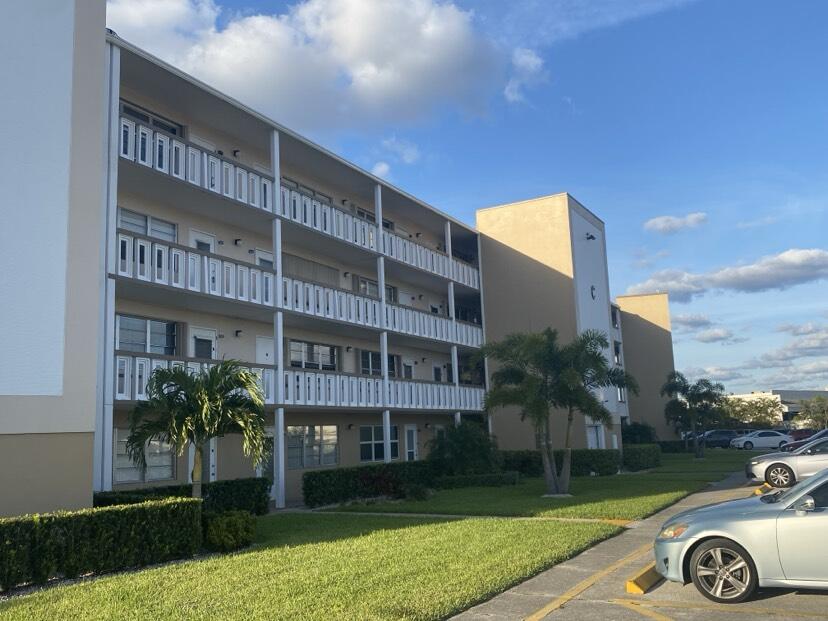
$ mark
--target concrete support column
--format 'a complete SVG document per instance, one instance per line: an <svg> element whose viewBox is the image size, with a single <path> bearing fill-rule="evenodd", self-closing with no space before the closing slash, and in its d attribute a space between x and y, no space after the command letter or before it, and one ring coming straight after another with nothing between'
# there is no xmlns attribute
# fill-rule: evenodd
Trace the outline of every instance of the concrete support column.
<svg viewBox="0 0 828 621"><path fill-rule="evenodd" d="M456 318L455 299L455 289L454 282L450 281L448 284L448 315L453 322Z"/></svg>
<svg viewBox="0 0 828 621"><path fill-rule="evenodd" d="M385 464L391 462L391 433L390 410L384 410L382 415L383 435L384 457Z"/></svg>
<svg viewBox="0 0 828 621"><path fill-rule="evenodd" d="M274 314L274 353L275 375L275 397L276 403L280 405L284 403L284 347L283 324L283 312L279 311Z"/></svg>
<svg viewBox="0 0 828 621"><path fill-rule="evenodd" d="M275 413L274 439L273 479L274 483L273 490L273 495L276 508L284 508L286 504L285 495L285 477L286 457L284 408L278 407Z"/></svg>
<svg viewBox="0 0 828 621"><path fill-rule="evenodd" d="M388 327L386 306L387 302L386 298L385 275L384 257L381 256L377 258L377 278L380 301L380 326L384 328Z"/></svg>
<svg viewBox="0 0 828 621"><path fill-rule="evenodd" d="M273 188L272 205L274 213L280 213L279 202L281 200L280 181L281 177L280 156L280 136L278 130L271 130L270 150L271 162L271 173L274 179Z"/></svg>
<svg viewBox="0 0 828 621"><path fill-rule="evenodd" d="M384 330L380 335L380 346L381 368L383 387L383 396L382 401L383 405L390 405L390 383L388 361L388 333Z"/></svg>
<svg viewBox="0 0 828 621"><path fill-rule="evenodd" d="M451 348L452 379L455 387L459 386L459 364L458 349L456 345L452 345Z"/></svg>
<svg viewBox="0 0 828 621"><path fill-rule="evenodd" d="M381 233L382 229L383 212L382 205L382 188L381 184L376 184L374 191L374 203L376 224L378 228L378 233Z"/></svg>
<svg viewBox="0 0 828 621"><path fill-rule="evenodd" d="M454 422L455 426L459 426L461 424L462 420L461 412L455 412L454 415Z"/></svg>
<svg viewBox="0 0 828 621"><path fill-rule="evenodd" d="M281 308L283 297L283 280L282 257L282 222L280 218L273 219L272 229L273 261L275 276L275 285L274 289L275 301L275 308Z"/></svg>
<svg viewBox="0 0 828 621"><path fill-rule="evenodd" d="M100 427L96 423L95 434L95 448L93 454L93 461L100 459L93 484L94 491L108 491L112 490L113 474L114 431L113 424L115 381L115 343L116 339L115 292L115 280L106 277L104 308L105 312L103 348L105 353L102 367L104 375L101 411L99 419Z"/></svg>

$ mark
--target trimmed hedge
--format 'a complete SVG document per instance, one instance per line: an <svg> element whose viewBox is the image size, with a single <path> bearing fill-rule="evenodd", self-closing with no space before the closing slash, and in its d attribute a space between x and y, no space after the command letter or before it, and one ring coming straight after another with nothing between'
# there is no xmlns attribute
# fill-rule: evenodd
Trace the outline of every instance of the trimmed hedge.
<svg viewBox="0 0 828 621"><path fill-rule="evenodd" d="M514 470L509 472L503 472L484 474L458 475L442 477L436 479L434 486L439 489L450 489L477 486L496 487L508 485L516 485L519 481L520 474Z"/></svg>
<svg viewBox="0 0 828 621"><path fill-rule="evenodd" d="M663 454L671 454L693 452L693 444L691 440L686 446L684 440L675 440L673 441L661 441L657 442Z"/></svg>
<svg viewBox="0 0 828 621"><path fill-rule="evenodd" d="M242 510L236 510L219 513L204 513L202 518L204 527L204 545L207 550L218 552L229 552L250 546L254 541L256 525L255 519L249 512Z"/></svg>
<svg viewBox="0 0 828 621"><path fill-rule="evenodd" d="M571 476L588 476L593 473L603 476L616 474L621 464L620 450L612 449L572 449ZM516 471L525 476L532 477L544 476L540 450L522 450L518 451L501 451L504 471ZM563 450L555 450L555 457L558 468L562 466Z"/></svg>
<svg viewBox="0 0 828 621"><path fill-rule="evenodd" d="M626 469L630 471L639 471L654 468L661 465L661 448L656 444L641 444L639 445L625 445L623 449L623 464Z"/></svg>
<svg viewBox="0 0 828 621"><path fill-rule="evenodd" d="M74 578L87 573L101 573L191 557L200 550L202 540L201 501L197 499L171 498L144 502L140 504L31 515L0 519L0 591L29 582L42 584L55 577Z"/></svg>
<svg viewBox="0 0 828 621"><path fill-rule="evenodd" d="M416 484L432 487L437 476L436 468L427 461L420 461L389 463L342 468L336 468L306 472L303 476L303 493L305 505L312 507L339 503L361 498L368 498L380 496L388 496L399 498L405 496L405 487L410 484Z"/></svg>
<svg viewBox="0 0 828 621"><path fill-rule="evenodd" d="M268 513L270 480L262 477L225 480L202 483L203 508L205 512L216 513L235 510L242 510L259 516ZM140 503L152 499L170 497L190 497L192 493L192 484L164 486L121 491L100 492L94 493L94 507L100 507Z"/></svg>

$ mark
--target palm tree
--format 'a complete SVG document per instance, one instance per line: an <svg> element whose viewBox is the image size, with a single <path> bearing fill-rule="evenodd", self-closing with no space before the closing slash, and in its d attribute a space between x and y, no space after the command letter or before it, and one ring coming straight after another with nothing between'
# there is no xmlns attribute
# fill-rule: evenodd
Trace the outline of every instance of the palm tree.
<svg viewBox="0 0 828 621"><path fill-rule="evenodd" d="M605 353L610 344L603 333L591 330L583 332L569 344L559 345L557 330L547 329L539 333L521 333L509 335L502 342L486 344L481 353L498 361L501 365L492 375L492 384L486 396L486 410L501 406L516 406L520 408L522 417L532 423L541 453L547 492L551 494L563 494L569 491L571 464L571 432L576 412L602 423L611 421L611 414L597 395L606 387L626 388L637 393L637 385L634 379L621 368L610 366ZM555 462L550 419L554 412L566 411L566 426L563 462L559 473Z"/></svg>
<svg viewBox="0 0 828 621"><path fill-rule="evenodd" d="M199 373L192 373L183 368L157 369L151 374L147 387L148 399L137 404L130 414L130 432L126 446L127 452L142 470L146 468L145 447L149 441L160 440L173 445L179 457L191 443L196 451L192 473L193 497L201 497L203 445L212 438L231 433L241 433L244 454L252 458L257 466L263 458L265 438L263 406L264 401L258 378L255 374L242 368L237 360L227 360Z"/></svg>
<svg viewBox="0 0 828 621"><path fill-rule="evenodd" d="M724 395L724 386L705 378L700 379L691 384L683 374L677 371L673 371L668 374L667 379L661 390L661 396L667 396L671 399L665 404L665 416L668 422L690 429L693 438L694 452L697 459L704 456L704 445L699 443L697 429L699 424L718 415Z"/></svg>

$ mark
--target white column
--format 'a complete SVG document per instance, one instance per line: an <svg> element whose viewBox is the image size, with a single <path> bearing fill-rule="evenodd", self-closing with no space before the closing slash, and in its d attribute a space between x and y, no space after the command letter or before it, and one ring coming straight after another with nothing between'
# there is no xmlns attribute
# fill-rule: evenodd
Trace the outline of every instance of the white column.
<svg viewBox="0 0 828 621"><path fill-rule="evenodd" d="M487 415L487 429L490 436L493 435L493 416L491 412L490 411Z"/></svg>
<svg viewBox="0 0 828 621"><path fill-rule="evenodd" d="M114 440L113 417L115 385L115 371L114 367L115 349L115 280L106 277L105 290L105 303L106 315L104 325L104 345L105 357L103 361L103 384L102 405L101 428L96 427L95 437L100 443L93 454L93 460L98 454L99 448L100 456L99 468L100 478L96 477L94 487L100 486L100 491L107 491L112 490Z"/></svg>
<svg viewBox="0 0 828 621"><path fill-rule="evenodd" d="M448 257L449 269L449 278L454 279L455 277L452 253L451 225L450 221L446 220L444 228L445 231L444 236L444 244L446 253Z"/></svg>
<svg viewBox="0 0 828 621"><path fill-rule="evenodd" d="M383 405L389 405L390 400L389 395L390 382L388 360L388 333L384 330L380 335L380 346L381 368L383 387L383 396L382 401Z"/></svg>
<svg viewBox="0 0 828 621"><path fill-rule="evenodd" d="M384 261L384 257L380 256L377 259L377 278L380 300L380 326L384 328L388 327L386 307L387 300L386 299L385 276Z"/></svg>
<svg viewBox="0 0 828 621"><path fill-rule="evenodd" d="M284 408L278 407L275 413L274 441L273 478L274 484L273 492L276 508L284 508L286 503L285 500L285 477L286 457L285 434Z"/></svg>
<svg viewBox="0 0 828 621"><path fill-rule="evenodd" d="M461 416L461 412L455 412L454 417L454 422L455 426L459 426L460 425L462 420Z"/></svg>
<svg viewBox="0 0 828 621"><path fill-rule="evenodd" d="M284 347L283 324L283 311L277 311L274 316L274 352L275 374L275 397L276 403L280 405L284 403Z"/></svg>
<svg viewBox="0 0 828 621"><path fill-rule="evenodd" d="M272 246L274 270L276 272L274 292L275 298L275 308L281 308L283 297L283 280L282 257L282 222L280 217L273 220L272 231Z"/></svg>
<svg viewBox="0 0 828 621"><path fill-rule="evenodd" d="M450 281L448 284L448 305L449 317L453 322L456 318L455 299L455 291L454 282Z"/></svg>
<svg viewBox="0 0 828 621"><path fill-rule="evenodd" d="M456 345L451 345L451 351L452 377L455 387L459 385L459 364L458 349Z"/></svg>
<svg viewBox="0 0 828 621"><path fill-rule="evenodd" d="M478 287L481 312L480 316L481 320L482 336L483 343L486 344L486 331L485 304L483 280L483 262L480 245L480 236L478 233L477 238L478 261L479 289ZM489 383L489 372L488 357L483 358L484 374L484 389L488 391ZM488 426L489 434L493 435L492 413L488 413Z"/></svg>
<svg viewBox="0 0 828 621"><path fill-rule="evenodd" d="M388 464L391 460L391 435L390 410L383 410L383 434L384 456L384 461Z"/></svg>
<svg viewBox="0 0 828 621"><path fill-rule="evenodd" d="M375 215L376 223L378 228L378 232L381 233L382 229L383 212L382 207L382 188L381 184L376 184L374 194L375 211Z"/></svg>
<svg viewBox="0 0 828 621"><path fill-rule="evenodd" d="M271 132L270 148L271 164L271 173L274 179L272 203L274 213L280 213L280 203L281 199L280 182L281 177L280 170L280 136L278 131L274 129Z"/></svg>

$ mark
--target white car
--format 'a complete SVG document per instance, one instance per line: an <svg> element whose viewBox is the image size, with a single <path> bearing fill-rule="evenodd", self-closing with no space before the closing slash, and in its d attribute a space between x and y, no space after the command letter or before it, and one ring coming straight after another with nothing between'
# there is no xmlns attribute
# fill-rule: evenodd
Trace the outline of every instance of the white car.
<svg viewBox="0 0 828 621"><path fill-rule="evenodd" d="M770 430L759 430L732 440L729 446L741 449L751 450L753 449L780 448L783 444L794 441L792 437L781 432Z"/></svg>

